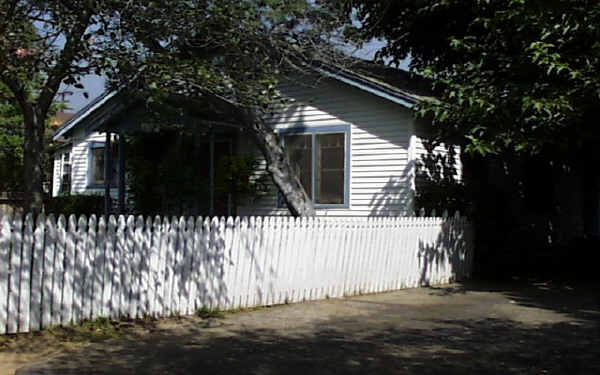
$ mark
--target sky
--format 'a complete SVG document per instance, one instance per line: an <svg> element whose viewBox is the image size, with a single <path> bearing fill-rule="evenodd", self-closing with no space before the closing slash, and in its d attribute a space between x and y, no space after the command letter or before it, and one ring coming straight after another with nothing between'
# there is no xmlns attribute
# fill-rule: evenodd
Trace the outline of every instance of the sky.
<svg viewBox="0 0 600 375"><path fill-rule="evenodd" d="M104 92L105 79L103 77L95 75L87 75L82 78L81 83L84 87L84 89L79 89L69 86L63 84L59 92L69 91L74 94L64 97L68 102L69 112L76 112L87 104L92 100ZM84 92L88 93L89 97L85 99Z"/></svg>

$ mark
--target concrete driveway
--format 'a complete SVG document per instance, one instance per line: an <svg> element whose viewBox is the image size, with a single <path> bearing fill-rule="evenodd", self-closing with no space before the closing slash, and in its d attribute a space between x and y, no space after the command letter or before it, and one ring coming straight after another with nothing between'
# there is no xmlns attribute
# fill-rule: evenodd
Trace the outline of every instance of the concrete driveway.
<svg viewBox="0 0 600 375"><path fill-rule="evenodd" d="M175 318L124 326L116 337L97 343L77 343L69 345L47 338L48 334L12 339L0 353L0 372L24 374L345 374L600 374L600 284L561 284L513 282L502 284L473 283L443 287L414 289L382 294L266 308L248 312L227 313L222 317L197 318Z"/></svg>

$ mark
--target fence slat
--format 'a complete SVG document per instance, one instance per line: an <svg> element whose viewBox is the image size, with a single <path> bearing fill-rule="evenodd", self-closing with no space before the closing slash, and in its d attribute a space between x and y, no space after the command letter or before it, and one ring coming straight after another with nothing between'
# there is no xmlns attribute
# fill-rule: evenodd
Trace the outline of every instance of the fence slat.
<svg viewBox="0 0 600 375"><path fill-rule="evenodd" d="M176 244L178 225L178 220L174 215L171 219L170 227L167 236L167 242L165 258L165 278L164 301L164 308L163 312L164 316L169 316L173 313L172 308L173 298L173 284L176 259L175 257L176 249Z"/></svg>
<svg viewBox="0 0 600 375"><path fill-rule="evenodd" d="M62 324L70 324L73 319L73 303L74 271L76 244L77 227L75 215L70 215L68 219L68 227L66 233L65 253L64 260L65 267L64 268L63 300L62 307Z"/></svg>
<svg viewBox="0 0 600 375"><path fill-rule="evenodd" d="M250 247L250 240L249 217L243 217L240 223L240 244L239 257L237 265L238 270L237 271L237 299L236 306L239 307L246 306L246 304L248 293L248 289L250 266L249 255Z"/></svg>
<svg viewBox="0 0 600 375"><path fill-rule="evenodd" d="M24 222L22 248L19 276L19 311L18 332L29 332L30 314L31 268L32 247L34 241L33 234L33 218L32 214L27 214Z"/></svg>
<svg viewBox="0 0 600 375"><path fill-rule="evenodd" d="M167 254L168 250L170 226L171 224L168 217L164 217L161 229L160 235L159 270L159 281L157 286L156 297L157 304L156 305L156 314L159 316L164 316L165 306L165 292L166 288L165 286L167 275Z"/></svg>
<svg viewBox="0 0 600 375"><path fill-rule="evenodd" d="M202 218L199 217L195 220L193 236L193 246L191 247L190 274L190 286L189 305L190 313L194 313L200 307L197 305L198 297L198 289L200 280L199 276L200 274L199 270L201 262L201 258L202 254L201 249L202 227Z"/></svg>
<svg viewBox="0 0 600 375"><path fill-rule="evenodd" d="M87 224L87 232L85 240L83 274L84 285L82 295L82 319L87 320L92 319L93 301L94 285L96 281L96 276L94 270L96 263L96 254L97 224L95 215L91 215L88 219Z"/></svg>
<svg viewBox="0 0 600 375"><path fill-rule="evenodd" d="M103 287L101 303L102 312L102 316L107 317L112 316L112 283L114 264L114 243L116 222L113 216L108 217L110 218L101 217L102 222L106 222L106 229L104 247L105 245L104 254L104 262Z"/></svg>
<svg viewBox="0 0 600 375"><path fill-rule="evenodd" d="M1 217L0 224L0 334L5 334L7 330L8 310L9 284L9 277L11 232L12 226L11 219L11 215L6 214Z"/></svg>
<svg viewBox="0 0 600 375"><path fill-rule="evenodd" d="M32 272L31 283L31 295L30 318L30 331L36 331L41 329L42 300L43 286L44 253L45 249L44 237L45 231L45 215L42 213L37 216L34 234L33 254L32 258L33 264L31 268Z"/></svg>
<svg viewBox="0 0 600 375"><path fill-rule="evenodd" d="M150 286L148 292L149 303L148 312L151 316L156 316L158 311L158 302L159 296L157 288L160 282L159 273L159 259L161 239L161 221L159 216L155 216L152 226L152 239L150 245L150 275L149 280Z"/></svg>
<svg viewBox="0 0 600 375"><path fill-rule="evenodd" d="M18 322L19 318L18 314L19 308L19 285L21 260L22 238L22 231L23 221L20 213L16 213L13 219L12 232L11 239L10 270L9 295L8 298L8 310L7 333L16 333L18 329Z"/></svg>
<svg viewBox="0 0 600 375"><path fill-rule="evenodd" d="M93 253L93 264L92 268L93 278L93 286L91 294L91 316L93 320L103 316L102 313L104 282L105 255L106 229L106 224L104 216L100 216L97 221L97 229L95 241L95 247ZM95 216L93 214L91 218L95 220Z"/></svg>
<svg viewBox="0 0 600 375"><path fill-rule="evenodd" d="M137 241L139 246L138 259L138 264L140 264L140 272L137 286L138 290L137 298L138 308L136 315L139 318L145 317L148 313L148 296L150 268L150 249L152 221L150 217L147 218L145 224L143 216L138 216L136 223L136 243Z"/></svg>
<svg viewBox="0 0 600 375"><path fill-rule="evenodd" d="M125 279L124 279L126 303L124 309L124 315L135 319L137 312L139 293L140 255L140 245L136 239L136 225L135 218L131 215L129 215L126 220L127 230L125 253L127 257L123 257L126 261L125 268Z"/></svg>
<svg viewBox="0 0 600 375"><path fill-rule="evenodd" d="M185 230L186 222L184 216L176 219L174 218L177 222L176 228L174 234L174 241L173 245L174 249L173 276L172 284L171 311L175 314L181 314L181 298L182 288L183 254L185 250Z"/></svg>
<svg viewBox="0 0 600 375"><path fill-rule="evenodd" d="M76 242L73 266L73 298L72 321L74 324L78 324L81 320L83 315L83 301L85 286L85 271L87 236L87 218L82 214L77 222Z"/></svg>
<svg viewBox="0 0 600 375"><path fill-rule="evenodd" d="M191 216L187 221L186 226L184 242L185 242L182 268L182 280L183 290L181 298L182 298L182 313L187 315L193 313L193 309L190 302L193 301L191 295L192 282L191 277L191 269L193 262L194 238L194 220Z"/></svg>
<svg viewBox="0 0 600 375"><path fill-rule="evenodd" d="M113 318L117 319L123 315L124 293L125 286L123 284L123 277L125 264L125 218L122 214L117 219L117 230L115 239L114 256L113 281L112 286L112 307L113 311L112 314Z"/></svg>
<svg viewBox="0 0 600 375"><path fill-rule="evenodd" d="M111 214L108 219L106 249L106 259L104 283L104 298L103 296L105 311L103 316L113 318L117 316L119 306L118 302L119 296L117 292L118 284L120 279L117 243L117 223L116 218Z"/></svg>
<svg viewBox="0 0 600 375"><path fill-rule="evenodd" d="M53 215L51 214L46 218L45 227L46 225L44 236L44 273L42 283L42 318L41 327L46 328L52 324L52 309L54 297L54 291L53 286L55 265L54 264L55 260L56 236L57 225Z"/></svg>
<svg viewBox="0 0 600 375"><path fill-rule="evenodd" d="M64 262L66 239L66 220L64 215L59 215L57 222L56 241L54 266L54 270L52 288L52 325L62 324L63 320L63 311L62 306L63 302L64 268Z"/></svg>

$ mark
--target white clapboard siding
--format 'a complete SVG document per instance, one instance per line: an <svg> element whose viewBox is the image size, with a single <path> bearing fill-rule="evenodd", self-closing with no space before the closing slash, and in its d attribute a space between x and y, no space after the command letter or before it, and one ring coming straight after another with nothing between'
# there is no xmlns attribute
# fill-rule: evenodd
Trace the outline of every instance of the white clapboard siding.
<svg viewBox="0 0 600 375"><path fill-rule="evenodd" d="M459 217L443 218L374 217L370 218L285 217L187 218L99 217L47 217L16 214L0 217L0 333L27 332L59 324L68 325L99 317L115 318L193 314L198 308L227 309L312 300L358 294L379 292L431 284L441 284L469 276L473 257L471 224Z"/></svg>
<svg viewBox="0 0 600 375"><path fill-rule="evenodd" d="M310 84L311 77L305 76L300 83L292 79L282 84L279 89L288 100L287 104L279 106L267 121L278 130L346 125L350 125L350 167L349 206L345 208L316 208L316 216L409 216L414 212L415 166L427 153L423 143L425 130L413 120L410 109L330 79L316 79ZM267 195L237 207L240 215L287 215L286 210L277 206L276 189L273 185ZM254 148L246 138L240 138L240 153L247 153ZM455 163L457 180L462 178L460 161L457 157ZM442 145L435 148L434 155L446 155L447 151ZM264 159L257 170L256 177L264 173L266 165ZM358 192L358 187L371 186ZM390 187L395 188L395 192L390 195Z"/></svg>
<svg viewBox="0 0 600 375"><path fill-rule="evenodd" d="M411 142L411 137L414 126L410 110L360 90L329 79L322 79L313 86L294 83L283 84L280 89L283 95L292 99L287 107L282 107L269 121L277 130L298 127L321 127L345 125L350 126L350 194L349 208L317 208L317 215L342 216L408 215L412 211L413 195L410 191L411 183L405 176L412 176L413 164L409 163ZM286 215L286 210L277 207L275 188L268 196L239 207L238 212L242 214L277 215ZM408 188L401 190L402 199L381 199L389 194L382 188L402 179L402 184ZM362 192L369 196L355 197L354 187L361 184L377 182L381 186ZM253 146L241 143L241 153L245 152ZM264 161L259 168L264 169L265 165Z"/></svg>

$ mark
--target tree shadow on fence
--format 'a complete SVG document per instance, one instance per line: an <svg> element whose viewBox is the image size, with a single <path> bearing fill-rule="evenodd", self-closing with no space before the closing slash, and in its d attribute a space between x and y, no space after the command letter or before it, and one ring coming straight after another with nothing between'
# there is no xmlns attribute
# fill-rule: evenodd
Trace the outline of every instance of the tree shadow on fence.
<svg viewBox="0 0 600 375"><path fill-rule="evenodd" d="M472 263L473 251L472 229L470 224L465 219L455 218L440 220L441 232L433 242L426 242L422 239L419 239L418 250L418 254L420 270L419 285L426 286L464 280L470 276ZM444 277L443 275L452 275L448 278Z"/></svg>
<svg viewBox="0 0 600 375"><path fill-rule="evenodd" d="M192 218L146 218L129 216L90 218L71 216L67 218L61 215L57 221L52 214L45 218L41 216L36 226L31 225L32 219L21 220L20 216L2 231L2 266L0 270L3 289L2 320L9 332L24 332L54 325L76 323L98 317L118 317L167 316L173 314L190 314L201 308L215 309L234 307L226 281L225 266L234 266L231 256L231 238L234 224L233 220ZM244 241L239 255L246 258L255 277L264 277L255 253L263 239L262 230L256 230L254 235ZM29 291L34 298L29 299Z"/></svg>

